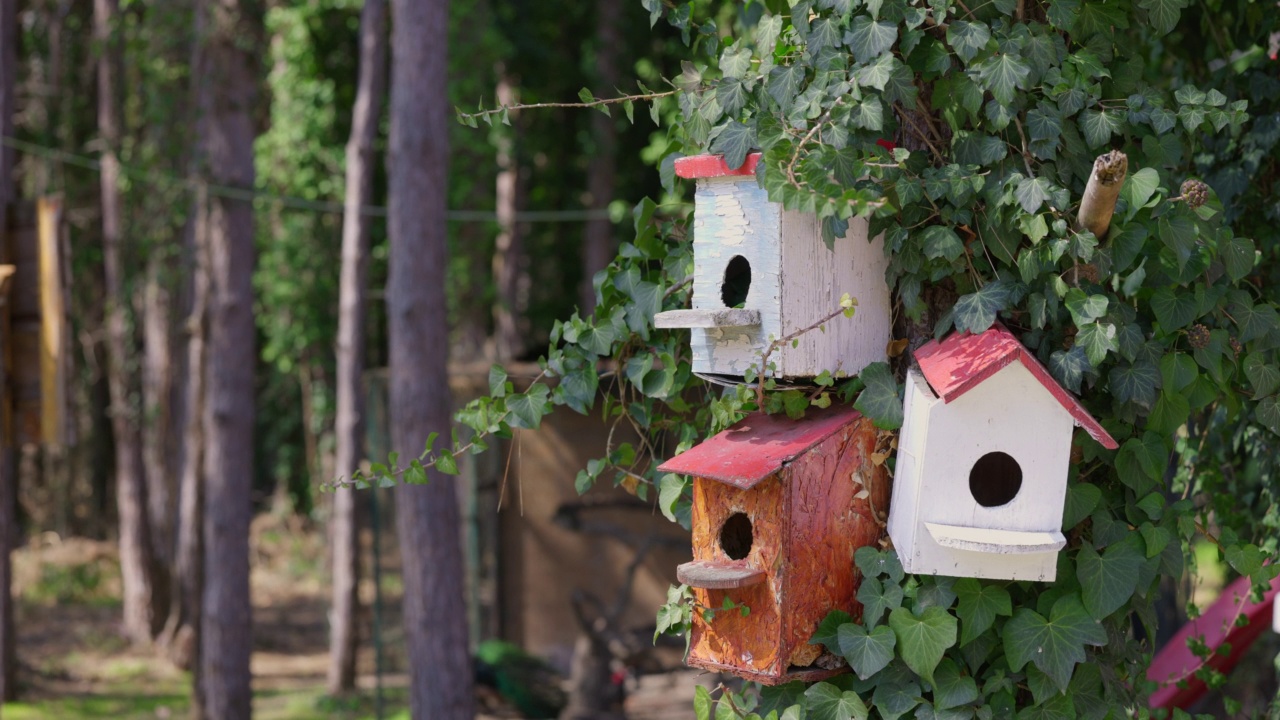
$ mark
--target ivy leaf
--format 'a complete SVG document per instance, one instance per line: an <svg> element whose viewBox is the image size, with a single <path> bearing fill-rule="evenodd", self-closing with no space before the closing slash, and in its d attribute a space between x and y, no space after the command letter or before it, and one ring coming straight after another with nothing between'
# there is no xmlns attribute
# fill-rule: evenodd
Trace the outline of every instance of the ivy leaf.
<svg viewBox="0 0 1280 720"><path fill-rule="evenodd" d="M886 720L896 720L920 704L920 688L915 682L903 680L892 680L878 683L873 694L873 703L882 718Z"/></svg>
<svg viewBox="0 0 1280 720"><path fill-rule="evenodd" d="M1076 483L1068 488L1064 511L1062 526L1064 530L1073 528L1093 512L1101 498L1101 490L1095 485L1088 483Z"/></svg>
<svg viewBox="0 0 1280 720"><path fill-rule="evenodd" d="M716 97L725 113L732 116L737 114L746 104L748 94L742 81L736 78L725 78L716 84Z"/></svg>
<svg viewBox="0 0 1280 720"><path fill-rule="evenodd" d="M1160 217L1158 224L1159 234L1162 241L1174 253L1180 272L1195 251L1196 237L1196 230L1190 219L1182 216Z"/></svg>
<svg viewBox="0 0 1280 720"><path fill-rule="evenodd" d="M861 625L849 623L839 627L839 646L840 652L860 679L866 680L889 664L894 656L894 650L897 641L894 633L888 626L878 625L869 632Z"/></svg>
<svg viewBox="0 0 1280 720"><path fill-rule="evenodd" d="M1118 365L1111 370L1108 376L1110 389L1118 401L1125 402L1132 402L1148 410L1156 400L1160 375L1154 363L1144 359L1127 365Z"/></svg>
<svg viewBox="0 0 1280 720"><path fill-rule="evenodd" d="M865 15L860 15L852 23L844 39L859 63L867 63L889 50L897 39L898 32L896 23L884 21L875 21Z"/></svg>
<svg viewBox="0 0 1280 720"><path fill-rule="evenodd" d="M944 659L939 665L935 672L934 693L934 704L936 710L945 710L970 703L978 698L978 689L974 678L961 675L959 667L950 659Z"/></svg>
<svg viewBox="0 0 1280 720"><path fill-rule="evenodd" d="M750 69L752 56L751 50L743 43L739 42L725 49L721 55L719 67L724 77L729 78L741 78Z"/></svg>
<svg viewBox="0 0 1280 720"><path fill-rule="evenodd" d="M1057 381L1073 392L1079 394L1084 374L1092 368L1083 348L1076 344L1068 351L1059 350L1052 353L1049 364L1050 370Z"/></svg>
<svg viewBox="0 0 1280 720"><path fill-rule="evenodd" d="M1120 123L1120 118L1109 111L1085 110L1081 115L1079 124L1089 148L1095 148L1109 142L1112 135L1118 128Z"/></svg>
<svg viewBox="0 0 1280 720"><path fill-rule="evenodd" d="M1116 329L1113 324L1094 322L1079 328L1075 341L1077 346L1084 348L1086 356L1091 364L1096 367L1102 363L1108 352L1114 352L1118 350L1116 339Z"/></svg>
<svg viewBox="0 0 1280 720"><path fill-rule="evenodd" d="M1128 176L1122 187L1121 194L1129 204L1131 216L1138 209L1146 205L1158 187L1159 181L1159 174L1154 168L1144 168Z"/></svg>
<svg viewBox="0 0 1280 720"><path fill-rule="evenodd" d="M1110 615L1126 603L1133 594L1137 584L1139 568L1144 558L1144 553L1128 540L1137 540L1136 536L1130 535L1126 541L1111 545L1101 555L1090 545L1083 545L1077 558L1077 577L1082 587L1082 595L1084 606L1094 618L1100 620Z"/></svg>
<svg viewBox="0 0 1280 720"><path fill-rule="evenodd" d="M902 587L896 582L883 582L878 578L873 576L863 577L857 593L858 602L863 606L863 624L870 626L879 622L886 611L891 611L901 606L904 598Z"/></svg>
<svg viewBox="0 0 1280 720"><path fill-rule="evenodd" d="M789 110L797 94L805 73L803 65L795 65L775 67L770 71L768 80L766 84L766 91L785 113Z"/></svg>
<svg viewBox="0 0 1280 720"><path fill-rule="evenodd" d="M947 649L955 645L957 638L957 619L941 607L933 606L925 609L919 618L906 608L899 608L890 613L889 624L897 638L900 655L909 668L932 684L934 671Z"/></svg>
<svg viewBox="0 0 1280 720"><path fill-rule="evenodd" d="M1274 306L1268 303L1262 303L1255 305L1248 305L1240 303L1232 303L1232 313L1240 330L1239 341L1245 343L1265 336L1280 326L1280 319Z"/></svg>
<svg viewBox="0 0 1280 720"><path fill-rule="evenodd" d="M1066 691L1075 665L1085 660L1084 645L1102 646L1107 642L1106 630L1088 614L1078 596L1071 594L1058 599L1052 607L1049 620L1029 608L1020 608L1003 628L1005 653L1011 670L1018 672L1030 661L1052 679L1061 690Z"/></svg>
<svg viewBox="0 0 1280 720"><path fill-rule="evenodd" d="M491 367L488 377L491 398L501 398L505 396L507 391L507 387L508 375L504 368L496 364Z"/></svg>
<svg viewBox="0 0 1280 720"><path fill-rule="evenodd" d="M1252 353L1245 358L1243 365L1244 372L1254 389L1254 397L1262 397L1272 394L1280 385L1280 369L1275 364L1269 363L1261 353Z"/></svg>
<svg viewBox="0 0 1280 720"><path fill-rule="evenodd" d="M1186 4L1184 0L1139 0L1139 7L1147 10L1149 23L1156 31L1157 35L1164 35L1170 32L1177 24L1181 10Z"/></svg>
<svg viewBox="0 0 1280 720"><path fill-rule="evenodd" d="M831 683L821 682L808 689L805 693L808 710L806 717L816 720L865 720L868 716L868 709L857 693L850 691L843 691Z"/></svg>
<svg viewBox="0 0 1280 720"><path fill-rule="evenodd" d="M1150 302L1152 310L1165 332L1171 332L1185 327L1191 323L1197 315L1197 304L1194 296L1188 292L1176 292L1172 289L1162 288L1153 294Z"/></svg>
<svg viewBox="0 0 1280 720"><path fill-rule="evenodd" d="M1187 397L1180 393L1172 393L1167 389L1160 394L1148 418L1148 428L1160 433L1173 434L1186 423L1190 413L1190 406Z"/></svg>
<svg viewBox="0 0 1280 720"><path fill-rule="evenodd" d="M1041 206L1045 201L1050 199L1050 182L1044 178L1024 178L1016 188L1015 195L1023 210L1027 213L1033 213L1039 210Z"/></svg>
<svg viewBox="0 0 1280 720"><path fill-rule="evenodd" d="M921 238L923 250L926 257L933 259L944 257L949 261L956 261L964 251L964 246L956 232L952 228L942 225L934 225L926 228L922 233Z"/></svg>
<svg viewBox="0 0 1280 720"><path fill-rule="evenodd" d="M1224 554L1227 562L1234 569L1242 575L1251 576L1255 575L1262 570L1266 556L1257 546L1250 544L1246 545L1232 545L1227 548Z"/></svg>
<svg viewBox="0 0 1280 720"><path fill-rule="evenodd" d="M1013 103L1016 89L1025 89L1027 81L1031 73L1031 68L1018 57L1010 53L1002 53L986 60L977 67L978 77L985 89L989 90L997 101L1007 105Z"/></svg>
<svg viewBox="0 0 1280 720"><path fill-rule="evenodd" d="M750 151L754 148L756 140L754 128L732 119L719 131L711 145L711 152L719 154L723 154L726 165L731 169L736 169L741 167Z"/></svg>
<svg viewBox="0 0 1280 720"><path fill-rule="evenodd" d="M954 307L954 319L957 330L978 333L985 331L994 323L998 312L1008 305L1010 294L1010 287L1005 281L1000 280L988 283L975 292L960 297Z"/></svg>
<svg viewBox="0 0 1280 720"><path fill-rule="evenodd" d="M1010 616L1012 612L1011 598L1007 590L999 585L980 583L977 579L965 578L957 581L954 586L954 590L959 599L957 610L962 626L961 645L966 645L992 626L997 615Z"/></svg>
<svg viewBox="0 0 1280 720"><path fill-rule="evenodd" d="M990 31L985 23L957 20L948 25L946 33L947 42L966 65L986 46L991 37Z"/></svg>
<svg viewBox="0 0 1280 720"><path fill-rule="evenodd" d="M1233 282L1237 282L1251 272L1255 264L1256 258L1256 251L1252 241L1245 238L1234 237L1219 247L1219 253L1222 259L1226 272Z"/></svg>
<svg viewBox="0 0 1280 720"><path fill-rule="evenodd" d="M1071 315L1074 323L1079 326L1095 321L1105 315L1108 309L1109 301L1106 295L1100 294L1089 295L1078 288L1071 288L1064 299L1064 303Z"/></svg>
<svg viewBox="0 0 1280 720"><path fill-rule="evenodd" d="M815 52L822 49L839 45L841 41L841 36L836 19L829 17L823 17L812 23L810 33L806 41L809 48Z"/></svg>
<svg viewBox="0 0 1280 720"><path fill-rule="evenodd" d="M1028 112L1027 117L1027 130L1032 140L1057 140L1062 132L1062 121L1056 110L1048 106L1042 105Z"/></svg>
<svg viewBox="0 0 1280 720"><path fill-rule="evenodd" d="M902 426L903 418L903 402L897 381L886 362L875 362L863 369L859 376L865 386L854 405L855 409L872 419L877 428L886 429L896 429Z"/></svg>
<svg viewBox="0 0 1280 720"><path fill-rule="evenodd" d="M548 400L549 388L541 384L534 384L527 392L512 395L506 399L506 406L509 413L508 422L513 428L534 429L539 428L541 420L550 410Z"/></svg>
<svg viewBox="0 0 1280 720"><path fill-rule="evenodd" d="M1259 421L1273 433L1280 434L1280 400L1275 396L1270 396L1262 399L1259 403L1256 410L1256 414Z"/></svg>

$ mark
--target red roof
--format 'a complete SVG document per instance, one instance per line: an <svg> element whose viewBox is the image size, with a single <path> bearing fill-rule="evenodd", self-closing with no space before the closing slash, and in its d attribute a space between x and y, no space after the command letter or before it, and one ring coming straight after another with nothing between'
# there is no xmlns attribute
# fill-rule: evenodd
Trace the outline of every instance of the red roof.
<svg viewBox="0 0 1280 720"><path fill-rule="evenodd" d="M759 152L749 153L742 166L736 169L732 169L726 164L722 155L702 155L680 158L675 161L675 172L679 177L688 179L721 177L726 176L749 176L755 173L756 166L761 156Z"/></svg>
<svg viewBox="0 0 1280 720"><path fill-rule="evenodd" d="M942 341L931 341L913 353L926 380L932 388L946 403L950 403L1013 362L1018 361L1035 377L1089 435L1109 449L1116 449L1118 444L1073 396L1054 379L1050 373L1026 347L1022 345L1012 333L999 323L982 333L954 333Z"/></svg>
<svg viewBox="0 0 1280 720"><path fill-rule="evenodd" d="M782 414L772 415L754 413L732 427L659 465L660 471L677 473L712 479L743 489L749 489L775 473L789 462L838 431L861 418L861 414L851 408L833 406L824 410L810 409L802 420L791 420Z"/></svg>

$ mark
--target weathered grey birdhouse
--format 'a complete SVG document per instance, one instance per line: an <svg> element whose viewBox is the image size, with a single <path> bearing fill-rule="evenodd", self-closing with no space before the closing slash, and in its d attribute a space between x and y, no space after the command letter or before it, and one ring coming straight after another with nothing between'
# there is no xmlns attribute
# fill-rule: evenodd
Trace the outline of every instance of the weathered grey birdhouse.
<svg viewBox="0 0 1280 720"><path fill-rule="evenodd" d="M1107 448L1116 449L1116 441L1008 330L998 325L980 334L958 333L923 346L913 354L920 368L909 372L906 384L905 417L900 437L888 529L904 568L910 573L1001 579L1054 581L1057 553L1066 543L1061 531L1073 429L1078 426Z"/></svg>
<svg viewBox="0 0 1280 720"><path fill-rule="evenodd" d="M754 176L758 152L736 170L729 169L721 156L704 155L677 159L675 169L680 177L696 179L693 243L695 265L691 309L659 313L655 318L657 328L690 328L694 373L742 377L749 368L760 365L762 356L772 341L810 325L839 308L841 296L848 292L858 303L853 318L838 316L819 329L801 335L795 347L788 343L770 355L774 377L813 377L825 371L855 374L871 363L885 358L890 335L891 311L882 236L869 240L867 221L851 218L847 234L828 248L822 238L820 223L814 214L784 210L779 203L769 202Z"/></svg>
<svg viewBox="0 0 1280 720"><path fill-rule="evenodd" d="M872 460L878 434L871 421L849 408L810 411L802 421L792 421L781 415L753 414L733 427L662 464L659 470L693 476L692 538L694 559L676 570L679 580L695 589L696 602L703 608L723 609L726 598L750 609L746 615L735 609L716 611L710 619L695 612L688 664L768 684L821 679L842 669L838 663L818 663L822 647L808 643L821 620L834 608L858 615L856 595L861 580L852 558L858 547L877 544L883 536L882 520L875 513L884 511L889 495L886 469Z"/></svg>

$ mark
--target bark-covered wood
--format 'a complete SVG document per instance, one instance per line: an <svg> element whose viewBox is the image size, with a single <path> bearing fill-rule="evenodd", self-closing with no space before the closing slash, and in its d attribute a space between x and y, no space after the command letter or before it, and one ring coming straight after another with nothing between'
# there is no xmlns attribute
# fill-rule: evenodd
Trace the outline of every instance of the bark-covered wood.
<svg viewBox="0 0 1280 720"><path fill-rule="evenodd" d="M1097 157L1086 186L1077 218L1077 226L1092 233L1101 240L1106 237L1120 191L1126 178L1128 165L1127 156L1119 150L1112 150Z"/></svg>
<svg viewBox="0 0 1280 720"><path fill-rule="evenodd" d="M450 120L446 99L448 0L393 0L388 222L390 251L387 303L390 365L389 396L393 447L405 457L417 456L431 431L449 438L450 420L447 369L449 338L445 309L447 140ZM428 485L396 487L397 527L403 566L404 604L412 717L436 720L471 720L474 714L457 497L452 479L432 471Z"/></svg>
<svg viewBox="0 0 1280 720"><path fill-rule="evenodd" d="M523 319L529 285L523 238L516 216L520 203L520 177L518 157L519 119L517 112L510 112L510 127L499 127L495 146L498 171L495 186L495 205L499 232L495 239L492 269L496 298L493 310L495 356L498 361L510 361L523 356L526 343L526 328ZM499 79L496 90L497 102L504 106L516 105L515 79L503 68L499 68Z"/></svg>
<svg viewBox="0 0 1280 720"><path fill-rule="evenodd" d="M154 557L159 566L171 572L174 560L175 517L177 508L175 488L177 475L170 463L170 447L182 439L174 430L171 406L173 379L171 297L165 276L169 269L161 252L148 259L143 297L143 342L142 393L144 430L142 434L149 523ZM158 594L167 589L158 585L156 589Z"/></svg>
<svg viewBox="0 0 1280 720"><path fill-rule="evenodd" d="M117 153L121 137L116 87L120 57L113 31L119 15L119 0L94 0L95 37L100 51L97 70L99 131L104 147L101 157L100 183L106 306L106 347L108 358L108 384L111 401L109 412L114 443L124 633L134 644L148 644L163 618L155 605L155 564L152 552L139 413L131 404L130 359L130 337L122 256L122 206L119 185L120 168Z"/></svg>
<svg viewBox="0 0 1280 720"><path fill-rule="evenodd" d="M386 0L366 0L361 16L359 72L351 135L346 147L346 183L341 266L336 368L336 472L348 477L357 470L364 451L365 411L363 388L369 219L360 209L371 204L374 142L377 134L379 111L385 91L387 14ZM333 588L329 666L327 679L328 693L336 694L354 691L356 670L358 587L358 528L354 490L345 487L337 490L333 499L331 529Z"/></svg>
<svg viewBox="0 0 1280 720"><path fill-rule="evenodd" d="M0 434L0 702L16 699L16 645L13 619L13 599L11 593L11 544L16 537L15 509L16 499L15 487L16 471L10 439ZM16 0L0 0L0 135L11 136L13 132L15 70L17 59L16 47L18 39L16 20ZM16 199L12 179L14 152L0 142L0 237L5 235L8 225L8 206ZM0 401L9 388L2 363L0 366ZM0 338L0 353L9 351L3 344L9 338Z"/></svg>
<svg viewBox="0 0 1280 720"><path fill-rule="evenodd" d="M219 720L238 720L251 716L251 613L249 579L249 532L252 509L250 496L253 467L255 332L252 279L255 263L253 205L247 200L211 194L207 222L208 259L208 350L205 361L204 433L205 451L204 578L200 661L207 716ZM251 190L255 184L253 110L257 95L256 41L261 35L262 17L255 12L256 4L243 0L224 0L208 8L208 32L202 41L212 98L204 157L211 185Z"/></svg>
<svg viewBox="0 0 1280 720"><path fill-rule="evenodd" d="M607 209L614 196L616 181L617 131L614 119L601 113L592 113L592 134L594 145L587 171L587 189L591 198L590 209L602 212ZM595 68L596 72L596 94L601 97L611 97L619 83L618 56L622 48L621 26L623 0L597 0ZM612 223L606 216L590 219L585 228L582 258L582 278L579 289L579 309L583 316L589 316L595 309L594 275L612 261L616 252Z"/></svg>

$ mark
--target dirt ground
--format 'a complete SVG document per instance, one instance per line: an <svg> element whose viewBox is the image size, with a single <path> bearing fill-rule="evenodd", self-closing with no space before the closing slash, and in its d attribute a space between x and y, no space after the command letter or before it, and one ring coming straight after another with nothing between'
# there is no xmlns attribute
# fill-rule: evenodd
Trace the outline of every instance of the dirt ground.
<svg viewBox="0 0 1280 720"><path fill-rule="evenodd" d="M119 575L115 549L112 543L46 534L33 539L15 554L14 592L20 599L17 618L21 702L3 706L4 718L66 720L109 717L118 720L186 717L189 675L177 669L154 650L131 648L121 637L119 625ZM252 565L255 716L258 720L301 720L305 718L378 718L374 651L370 642L363 643L359 660L359 698L338 700L325 697L323 688L327 657L327 597L321 529L265 516L254 523ZM627 715L634 720L691 719L695 683L710 681L688 670L633 678L628 683ZM392 573L384 579L383 644L383 718L407 718L403 636L400 626L398 578ZM480 719L522 717L495 693L479 688ZM365 608L363 638L371 636L373 585L367 580L360 589Z"/></svg>

